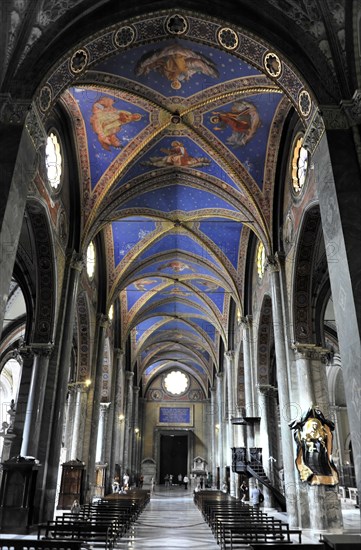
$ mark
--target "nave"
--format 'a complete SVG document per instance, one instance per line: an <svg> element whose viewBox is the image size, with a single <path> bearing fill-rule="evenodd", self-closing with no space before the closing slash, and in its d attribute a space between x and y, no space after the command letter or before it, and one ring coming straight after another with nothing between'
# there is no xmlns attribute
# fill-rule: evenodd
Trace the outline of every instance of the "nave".
<svg viewBox="0 0 361 550"><path fill-rule="evenodd" d="M216 542L211 530L194 501L192 489L185 490L177 485L167 488L162 485L156 485L149 502L127 533L114 544L114 550L143 550L152 548L174 550L181 548L187 548L191 550L216 550L221 548ZM342 511L344 528L342 534L346 536L360 534L360 517L359 512L356 508L344 504ZM318 544L322 533L309 529L302 529L302 545ZM14 540L21 539L33 539L37 535L35 531L27 535L10 533L0 533L0 549L2 539L10 538ZM262 507L263 511L277 520L287 523L289 519L286 512L280 512L270 508ZM90 544L98 550L104 550L104 544L94 541ZM55 518L63 515L66 510L56 510ZM290 535L294 545L298 542L298 535ZM323 549L321 543L318 548ZM246 544L244 548L250 548Z"/></svg>

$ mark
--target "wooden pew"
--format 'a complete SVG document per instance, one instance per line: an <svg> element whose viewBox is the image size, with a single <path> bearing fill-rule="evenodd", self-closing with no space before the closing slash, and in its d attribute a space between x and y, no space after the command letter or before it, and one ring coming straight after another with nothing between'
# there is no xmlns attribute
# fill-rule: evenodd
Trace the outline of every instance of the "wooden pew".
<svg viewBox="0 0 361 550"><path fill-rule="evenodd" d="M68 540L40 540L33 538L5 538L0 534L0 550L80 550L86 546L82 541Z"/></svg>

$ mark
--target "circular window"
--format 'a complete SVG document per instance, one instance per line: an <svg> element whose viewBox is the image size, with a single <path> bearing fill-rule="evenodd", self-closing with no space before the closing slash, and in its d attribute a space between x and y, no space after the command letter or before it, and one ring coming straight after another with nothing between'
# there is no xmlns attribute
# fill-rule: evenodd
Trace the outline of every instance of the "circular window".
<svg viewBox="0 0 361 550"><path fill-rule="evenodd" d="M51 186L54 190L57 190L61 182L62 168L62 158L60 141L57 135L53 131L49 133L47 138L45 152L45 161L48 181Z"/></svg>
<svg viewBox="0 0 361 550"><path fill-rule="evenodd" d="M170 372L164 377L163 382L164 389L170 394L175 396L184 394L188 390L190 383L189 377L184 373L178 370L175 370Z"/></svg>
<svg viewBox="0 0 361 550"><path fill-rule="evenodd" d="M293 190L296 195L300 194L304 186L306 180L308 165L308 153L307 149L303 145L303 137L301 136L296 139L295 144L293 149L293 153L291 170L292 184Z"/></svg>
<svg viewBox="0 0 361 550"><path fill-rule="evenodd" d="M93 242L91 242L88 247L86 257L86 267L88 276L90 279L93 278L95 270L95 248Z"/></svg>
<svg viewBox="0 0 361 550"><path fill-rule="evenodd" d="M257 272L260 279L262 279L264 275L266 263L266 255L265 248L262 242L259 242L257 250L256 260L257 266Z"/></svg>

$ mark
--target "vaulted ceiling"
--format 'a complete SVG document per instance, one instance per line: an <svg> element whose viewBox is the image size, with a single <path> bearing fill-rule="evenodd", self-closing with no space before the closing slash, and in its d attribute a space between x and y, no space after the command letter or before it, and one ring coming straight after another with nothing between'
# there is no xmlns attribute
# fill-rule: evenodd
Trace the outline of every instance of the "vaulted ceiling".
<svg viewBox="0 0 361 550"><path fill-rule="evenodd" d="M122 319L121 342L131 335L134 363L146 380L173 365L194 373L206 387L218 358L220 341L227 347L229 312L232 298L240 315L243 311L243 283L247 245L251 231L271 252L275 173L283 126L290 109L297 111L306 128L316 109L311 89L307 89L297 69L262 37L219 19L180 9L139 14L110 23L110 2L84 2L58 3L57 15L65 22L48 45L60 43L64 54L43 79L38 98L40 110L45 116L58 101L67 112L72 122L80 169L82 216L80 221L83 251L100 231L104 235L106 264L102 266L107 292L107 308L120 297ZM59 20L51 10L52 2L44 2L35 21L28 21L28 42L23 54L29 56L29 75L50 64L47 54L38 55L37 64L32 58L48 35L46 20ZM323 39L321 28L309 26L323 16L316 6L297 13L296 3L288 2L288 16L295 35L302 32L308 38L304 45L305 50ZM339 91L332 88L332 64L319 62L324 53L316 46L312 55L324 72L324 97L336 96ZM262 2L273 14L273 25L285 18L280 1ZM9 40L7 60L16 58L15 38L20 28L15 24L13 41ZM98 29L93 15L90 23L84 16L90 7L99 11ZM248 26L255 3L242 2L247 8ZM279 36L273 33L274 43L280 45L281 34L289 32L285 24ZM71 33L77 20L81 21L78 38ZM259 12L259 29L265 26L264 16ZM8 65L4 81L12 75ZM18 53L18 70L24 60Z"/></svg>

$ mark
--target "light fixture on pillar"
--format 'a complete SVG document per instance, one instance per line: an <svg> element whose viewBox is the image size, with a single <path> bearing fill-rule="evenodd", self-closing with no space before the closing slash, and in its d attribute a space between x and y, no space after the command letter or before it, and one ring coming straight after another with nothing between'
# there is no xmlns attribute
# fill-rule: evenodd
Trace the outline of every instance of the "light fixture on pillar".
<svg viewBox="0 0 361 550"><path fill-rule="evenodd" d="M220 425L219 424L215 424L215 430L218 431L219 431Z"/></svg>
<svg viewBox="0 0 361 550"><path fill-rule="evenodd" d="M140 428L135 428L134 431L136 435L138 435L140 430L138 429Z"/></svg>
<svg viewBox="0 0 361 550"><path fill-rule="evenodd" d="M124 414L120 414L119 417L118 416L120 422L123 422L125 418Z"/></svg>

